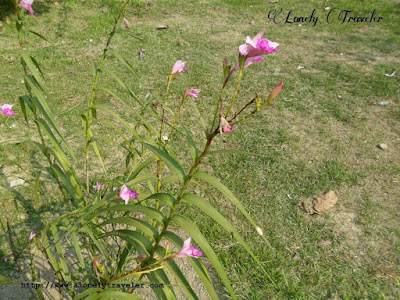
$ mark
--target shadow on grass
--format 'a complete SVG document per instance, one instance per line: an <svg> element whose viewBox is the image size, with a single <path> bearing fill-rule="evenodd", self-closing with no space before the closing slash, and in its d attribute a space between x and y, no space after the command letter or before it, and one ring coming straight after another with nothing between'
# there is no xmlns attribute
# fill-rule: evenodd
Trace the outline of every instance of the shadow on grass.
<svg viewBox="0 0 400 300"><path fill-rule="evenodd" d="M13 0L0 0L0 21L4 21L9 17L15 15L15 7L12 1ZM50 9L49 9L51 5L55 5L53 1L46 0L48 1L35 1L32 5L33 10L35 15L39 16L45 13L49 12ZM20 0L14 0L19 4Z"/></svg>

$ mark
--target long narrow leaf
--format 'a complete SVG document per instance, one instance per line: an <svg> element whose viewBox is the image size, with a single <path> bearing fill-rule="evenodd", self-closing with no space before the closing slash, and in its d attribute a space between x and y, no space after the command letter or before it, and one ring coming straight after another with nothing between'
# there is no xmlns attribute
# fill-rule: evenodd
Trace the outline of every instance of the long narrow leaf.
<svg viewBox="0 0 400 300"><path fill-rule="evenodd" d="M173 158L167 153L149 144L144 143L142 144L146 147L159 157L169 168L173 172L179 177L182 184L185 181L186 177L185 173L181 165Z"/></svg>
<svg viewBox="0 0 400 300"><path fill-rule="evenodd" d="M241 237L237 230L232 226L230 222L215 209L211 204L195 194L188 193L183 196L182 200L192 204L200 209L209 216L217 223L223 227L226 231L232 235L257 263L259 267L261 267L264 272L270 278L271 282L275 284L266 271L263 267L261 263L254 253L247 244Z"/></svg>
<svg viewBox="0 0 400 300"><path fill-rule="evenodd" d="M194 178L196 178L204 181L208 183L214 187L218 190L240 210L247 219L253 226L257 228L258 226L255 221L251 218L244 206L241 203L237 197L224 185L216 178L206 173L201 171L197 171L194 175Z"/></svg>

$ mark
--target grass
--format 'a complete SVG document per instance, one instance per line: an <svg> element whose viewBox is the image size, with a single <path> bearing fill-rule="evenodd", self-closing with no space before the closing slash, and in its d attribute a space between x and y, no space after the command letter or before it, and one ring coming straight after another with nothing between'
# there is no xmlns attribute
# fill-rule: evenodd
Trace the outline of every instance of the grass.
<svg viewBox="0 0 400 300"><path fill-rule="evenodd" d="M136 93L143 99L148 93L158 102L157 89L165 85L166 77L175 61L182 58L192 70L180 77L171 90L171 107L176 107L174 100L183 88L202 88L199 109L210 118L210 107L216 100L220 86L222 58L227 57L233 64L237 49L247 35L253 36L262 28L266 28L265 37L280 43L279 54L270 55L260 64L254 64L247 69L238 98L241 103L250 100L257 91L264 99L277 83L284 80L284 90L270 108L236 129L233 133L219 138L213 149L237 149L254 152L255 156L236 155L214 156L207 160L210 170L234 191L262 227L274 249L269 249L245 223L245 219L222 199L207 190L207 198L224 208L225 214L235 223L257 254L276 283L276 288L258 271L257 267L232 240L209 220L190 207L183 211L195 220L205 235L209 236L230 276L236 291L243 299L394 299L398 297L400 269L399 195L400 163L399 141L400 127L399 75L388 77L384 75L400 70L399 13L397 2L379 1L370 2L344 1L335 2L336 7L355 10L357 15L368 16L375 8L385 21L379 23L341 24L324 22L325 7L333 4L326 1L314 1L312 6L305 1L295 1L272 3L256 0L247 2L235 0L177 1L140 1L126 13L132 29L118 31L112 45L133 65L139 76L130 78L114 58L105 64L129 82ZM98 59L120 3L109 0L80 1L74 10L66 10L62 1L58 7L51 1L37 1L35 16L26 18L28 27L48 37L49 43L32 36L25 47L41 64L51 98L51 108L76 151L79 161L83 159L84 140L79 134L79 115L85 110L92 79L91 65ZM9 216L16 233L26 237L30 231L40 229L56 210L64 210L49 182L41 188L42 195L39 202L32 201L35 165L41 164L40 156L27 146L2 145L0 155L0 182L2 186L20 176L28 182L12 191L3 189L1 196L3 207L0 217ZM2 102L15 103L24 90L13 16L2 8L0 34L0 86ZM331 189L338 191L339 201L335 209L320 216L308 216L296 206L298 202ZM284 13L292 9L297 16L308 16L315 7L321 20L315 28L309 24L273 24L267 17L269 10L282 7ZM16 104L17 118L0 118L1 140L35 138L34 128L25 131L21 111ZM110 174L122 171L124 164L106 145L102 145ZM183 117L200 142L202 135L195 113L188 107ZM98 93L98 101L114 108L130 122L135 120L106 94ZM118 90L111 78L103 75L100 84ZM99 124L95 128L98 135L113 136L106 127ZM1 234L1 254L11 255ZM0 273L13 266L0 260ZM326 247L318 247L319 240L330 240L332 244ZM146 49L146 56L140 61L138 57L140 49ZM387 150L378 149L376 145L383 142L389 145ZM179 158L185 159L189 150L183 147ZM391 101L387 106L376 106L381 99ZM156 30L159 24L168 24L168 30ZM93 173L102 174L94 161ZM8 128L14 120L18 123L16 128ZM176 135L176 146L184 140Z"/></svg>

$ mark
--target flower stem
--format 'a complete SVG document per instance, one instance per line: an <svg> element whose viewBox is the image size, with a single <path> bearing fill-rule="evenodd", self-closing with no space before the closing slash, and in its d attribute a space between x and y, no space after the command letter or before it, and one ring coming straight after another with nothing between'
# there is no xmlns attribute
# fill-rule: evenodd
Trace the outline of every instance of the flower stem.
<svg viewBox="0 0 400 300"><path fill-rule="evenodd" d="M173 75L170 74L168 77L167 86L166 92L164 98L162 110L162 117L160 126L159 139L159 147L161 150L162 144L162 134L164 121L165 115L165 109L166 101L168 96L169 90ZM157 185L157 193L161 192L162 166L162 162L160 158L157 163L157 176L158 180ZM158 211L159 207L159 200L156 200L156 205L155 207ZM156 220L153 220L153 228L156 224Z"/></svg>
<svg viewBox="0 0 400 300"><path fill-rule="evenodd" d="M225 119L228 118L230 112L232 108L236 98L239 88L243 73L244 65L243 63L240 67L239 72L238 78L234 93L232 98L231 103L225 116Z"/></svg>
<svg viewBox="0 0 400 300"><path fill-rule="evenodd" d="M169 225L172 219L175 214L180 203L193 177L198 166L199 166L203 159L207 154L210 148L213 138L220 132L216 129L208 138L205 146L203 151L191 168L186 178L179 194L172 208L169 216L164 223L163 228L150 252L150 256L143 262L144 266L153 258L155 251L159 244L162 238L167 231ZM139 281L143 275L143 273L139 278Z"/></svg>
<svg viewBox="0 0 400 300"><path fill-rule="evenodd" d="M86 167L86 189L87 195L89 192L89 148L91 137L91 131L90 129L92 113L94 102L95 93L101 69L111 42L111 40L116 31L116 27L128 6L129 6L130 0L127 0L122 8L119 13L118 17L115 19L113 28L109 35L109 36L98 66L96 72L92 88L91 95L89 101L89 108L87 113L86 124L86 147L85 149L86 159L85 163Z"/></svg>

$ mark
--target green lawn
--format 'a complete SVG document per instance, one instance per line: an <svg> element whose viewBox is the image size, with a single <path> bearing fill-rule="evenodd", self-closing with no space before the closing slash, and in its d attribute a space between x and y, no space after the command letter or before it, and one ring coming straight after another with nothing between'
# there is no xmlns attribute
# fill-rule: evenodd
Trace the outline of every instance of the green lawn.
<svg viewBox="0 0 400 300"><path fill-rule="evenodd" d="M235 290L242 299L398 299L400 295L400 89L400 17L398 1L302 1L280 1L276 4L261 0L163 1L145 0L130 7L126 15L131 27L128 31L121 24L110 47L118 50L133 66L138 75L133 77L114 59L107 60L106 65L129 83L141 100L150 95L156 103L163 100L157 93L159 87L165 88L166 78L176 60L184 60L192 71L180 74L170 90L170 109L177 109L182 89L202 88L198 107L211 123L213 115L213 104L218 99L222 76L222 61L226 56L232 65L236 58L238 46L244 43L247 35L252 37L263 28L267 28L264 37L280 43L278 53L268 54L260 64L255 63L246 70L238 96L237 109L254 97L256 91L264 99L281 80L285 83L282 92L267 109L248 122L238 125L232 133L218 137L213 149L239 149L256 155L234 154L211 156L203 168L222 180L235 193L262 228L273 248L267 246L239 212L212 190L205 190L206 197L223 209L224 214L233 222L261 260L274 281L275 285L264 276L239 245L209 219L190 207L184 208L184 213L195 221L205 235L209 237L229 275ZM98 60L122 2L109 0L80 1L69 10L63 1L35 0L35 16L26 16L27 27L46 36L48 43L31 34L24 47L40 62L51 98L49 102L58 122L77 154L78 164L83 162L85 140L79 132L81 125L79 117L85 111L93 78L91 65ZM26 146L0 145L0 180L1 218L9 217L15 234L25 236L34 230L40 230L55 214L66 209L49 181L42 186L40 202L31 200L36 169L44 162L35 150ZM12 12L4 6L0 8L0 102L15 104L16 117L0 118L1 140L37 138L34 127L26 129L17 97L26 93L23 82L23 70L19 63L19 48ZM299 202L329 190L338 191L339 201L335 208L321 215L308 215L297 206ZM374 8L383 19L378 23L326 23L327 6L350 10L357 16L370 16ZM280 8L297 16L309 16L314 8L319 18L318 24L274 24L268 17L268 11ZM109 177L124 171L124 154L117 154L102 142L101 146ZM199 143L205 143L196 113L189 104L182 117ZM108 105L133 125L135 118L114 99L100 91L96 101ZM182 150L177 156L189 165L188 150L184 145L184 137L177 134L171 144ZM124 93L109 75L101 74L100 85ZM105 125L95 124L94 131L96 135L118 139ZM21 177L28 182L12 191L4 188L8 182ZM11 255L1 231L0 238L0 257ZM105 179L101 168L93 156L92 174ZM15 267L0 259L0 273L7 272ZM333 243L325 247L318 246L322 239ZM231 81L226 96L233 92L235 84ZM378 143L388 144L386 151L377 147ZM139 60L139 50L144 48L145 56ZM158 25L168 25L168 29L157 30ZM390 101L386 106L376 105L380 101ZM385 76L396 71L394 77ZM17 127L9 128L14 121Z"/></svg>

